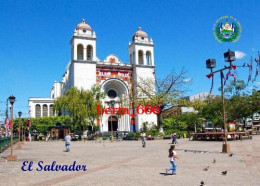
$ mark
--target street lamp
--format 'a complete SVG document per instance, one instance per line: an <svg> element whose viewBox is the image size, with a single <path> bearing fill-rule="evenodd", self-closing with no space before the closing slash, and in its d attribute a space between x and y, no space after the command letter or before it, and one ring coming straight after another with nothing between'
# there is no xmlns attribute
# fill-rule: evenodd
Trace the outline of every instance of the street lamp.
<svg viewBox="0 0 260 186"><path fill-rule="evenodd" d="M17 149L21 150L22 148L20 141L21 137L20 136L20 128L21 118L22 112L20 111L18 112L19 120L19 140L18 145L16 149Z"/></svg>
<svg viewBox="0 0 260 186"><path fill-rule="evenodd" d="M113 142L113 132L112 119L112 113L113 113L111 109L111 117L110 115L111 121L111 142ZM112 101L108 102L110 108L113 109L115 104L115 100L110 100Z"/></svg>
<svg viewBox="0 0 260 186"><path fill-rule="evenodd" d="M9 100L11 107L11 125L12 123L11 128L11 154L7 156L7 161L17 161L17 156L15 155L13 155L13 105L15 101L15 96L11 95L9 98Z"/></svg>
<svg viewBox="0 0 260 186"><path fill-rule="evenodd" d="M230 151L230 147L228 143L227 142L227 130L226 117L225 110L224 93L224 87L223 82L224 76L223 71L227 69L230 69L235 68L237 67L232 65L232 61L234 61L236 60L235 56L235 52L228 50L228 51L224 53L224 57L225 61L230 63L229 66L223 68L215 71L214 70L214 73L212 69L216 67L216 60L214 59L210 59L206 60L206 67L211 70L211 72L211 73L207 75L208 78L212 78L213 81L213 78L212 76L216 73L220 72L221 84L222 106L223 114L224 132L224 136L225 140L222 148L222 152L225 153L229 153Z"/></svg>

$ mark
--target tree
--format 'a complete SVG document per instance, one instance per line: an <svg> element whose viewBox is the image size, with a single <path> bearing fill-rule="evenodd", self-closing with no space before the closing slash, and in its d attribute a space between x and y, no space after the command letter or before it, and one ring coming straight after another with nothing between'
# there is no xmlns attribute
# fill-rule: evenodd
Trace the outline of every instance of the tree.
<svg viewBox="0 0 260 186"><path fill-rule="evenodd" d="M75 87L71 87L65 94L65 95L59 98L54 102L54 106L55 110L59 113L68 114L71 118L73 130L79 129L83 131L83 127L86 126L86 123L92 126L93 127L100 116L97 112L97 106L98 104L100 108L102 108L102 104L101 99L104 98L104 94L101 90L100 86L98 86L94 85L91 89L91 90L86 91L82 89L80 90Z"/></svg>
<svg viewBox="0 0 260 186"><path fill-rule="evenodd" d="M226 105L227 119L233 121L235 120L244 118L251 117L253 113L252 112L252 104L251 97L245 94L241 95L235 95L231 97L232 98L226 100Z"/></svg>
<svg viewBox="0 0 260 186"><path fill-rule="evenodd" d="M87 123L91 125L93 131L93 126L95 125L95 121L97 121L100 117L100 113L98 113L97 108L97 104L101 110L103 106L102 105L101 98L102 100L105 96L104 92L101 91L101 87L99 86L93 86L90 91L87 91L86 98L86 115Z"/></svg>
<svg viewBox="0 0 260 186"><path fill-rule="evenodd" d="M260 92L258 91L254 91L252 94L251 98L252 106L252 112L255 113L255 112L260 113Z"/></svg>
<svg viewBox="0 0 260 186"><path fill-rule="evenodd" d="M224 90L225 93L230 96L239 95L240 95L242 91L246 88L247 85L245 84L244 80L240 80L232 81L234 80L228 82L230 83L227 84L225 89Z"/></svg>
<svg viewBox="0 0 260 186"><path fill-rule="evenodd" d="M185 131L186 130L191 131L195 131L195 127L196 129L200 129L201 127L202 122L203 124L203 119L199 117L199 115L195 113L185 113L181 115L179 119L181 122L185 123L186 127Z"/></svg>
<svg viewBox="0 0 260 186"><path fill-rule="evenodd" d="M147 104L154 105L158 105L161 112L158 115L158 123L161 132L163 131L162 122L162 112L168 105L172 105L179 97L183 92L184 86L182 86L186 83L185 78L185 73L183 69L180 73L177 73L173 71L171 73L161 80L157 78L143 79L139 77L139 82L134 82L134 84L136 88L133 95L134 105L136 106L140 104L147 105ZM155 87L151 86L155 83Z"/></svg>
<svg viewBox="0 0 260 186"><path fill-rule="evenodd" d="M205 105L199 109L199 113L198 113L200 117L206 119L207 121L211 121L213 123L217 126L222 127L224 126L223 121L222 103L221 97L219 97L215 96L217 97L207 99L205 102Z"/></svg>

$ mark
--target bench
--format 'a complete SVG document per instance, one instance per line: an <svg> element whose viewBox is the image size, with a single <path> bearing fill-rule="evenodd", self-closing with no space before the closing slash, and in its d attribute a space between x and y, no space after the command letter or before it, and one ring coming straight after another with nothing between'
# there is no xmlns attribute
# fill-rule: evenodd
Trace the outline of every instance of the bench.
<svg viewBox="0 0 260 186"><path fill-rule="evenodd" d="M165 139L171 139L171 135L166 135L162 138Z"/></svg>

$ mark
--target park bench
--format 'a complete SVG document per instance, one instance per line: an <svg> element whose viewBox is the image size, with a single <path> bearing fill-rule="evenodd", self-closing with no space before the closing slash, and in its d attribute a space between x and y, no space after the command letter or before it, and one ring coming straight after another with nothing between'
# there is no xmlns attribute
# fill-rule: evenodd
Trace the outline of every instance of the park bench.
<svg viewBox="0 0 260 186"><path fill-rule="evenodd" d="M166 135L162 138L165 139L171 139L171 135Z"/></svg>

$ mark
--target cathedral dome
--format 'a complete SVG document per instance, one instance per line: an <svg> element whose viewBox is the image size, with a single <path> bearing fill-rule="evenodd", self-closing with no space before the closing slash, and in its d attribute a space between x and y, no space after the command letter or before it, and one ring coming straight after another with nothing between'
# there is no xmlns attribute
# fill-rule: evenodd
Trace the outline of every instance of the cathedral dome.
<svg viewBox="0 0 260 186"><path fill-rule="evenodd" d="M138 31L135 33L133 37L137 36L135 37L141 37L148 38L148 34L140 29L142 28L140 27L138 27Z"/></svg>
<svg viewBox="0 0 260 186"><path fill-rule="evenodd" d="M86 30L91 31L91 27L87 24L85 23L85 19L82 19L82 22L77 25L76 30Z"/></svg>

